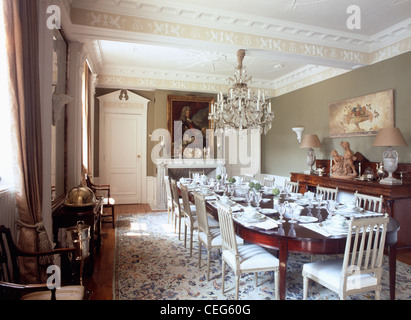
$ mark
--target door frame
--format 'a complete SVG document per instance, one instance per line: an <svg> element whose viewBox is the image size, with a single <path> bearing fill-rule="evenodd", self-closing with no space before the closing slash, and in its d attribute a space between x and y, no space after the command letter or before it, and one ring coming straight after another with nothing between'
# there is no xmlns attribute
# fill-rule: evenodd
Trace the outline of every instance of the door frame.
<svg viewBox="0 0 411 320"><path fill-rule="evenodd" d="M145 187L147 184L147 117L148 103L150 100L136 94L127 90L119 90L108 94L98 97L100 110L99 119L99 177L100 175L99 183L105 183L104 178L106 177L104 156L106 151L105 146L104 135L106 128L105 122L106 114L128 114L141 115L142 117L141 138L142 148L140 160L141 162L141 183L137 182L141 190L141 203L147 203L147 188Z"/></svg>

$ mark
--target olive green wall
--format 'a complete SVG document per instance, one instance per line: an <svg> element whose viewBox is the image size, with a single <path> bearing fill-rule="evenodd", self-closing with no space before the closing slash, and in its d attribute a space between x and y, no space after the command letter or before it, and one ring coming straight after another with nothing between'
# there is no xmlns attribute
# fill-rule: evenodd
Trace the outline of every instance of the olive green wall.
<svg viewBox="0 0 411 320"><path fill-rule="evenodd" d="M275 113L275 117L271 131L262 137L262 172L288 177L291 172L300 172L307 169L305 162L307 149L301 149L292 128L299 126L305 127L303 134L318 134L323 148L315 150L317 159L330 159L330 153L335 148L341 155L343 151L339 145L341 141L349 141L354 152L360 152L371 161L382 161L382 154L385 148L381 147L371 147L376 136L368 137L330 138L328 123L328 104L332 102L365 95L394 88L394 108L395 126L401 130L409 145L408 147L395 147L399 154L399 162L411 163L411 51L373 65L364 67L333 78L292 92L272 99L272 103Z"/></svg>

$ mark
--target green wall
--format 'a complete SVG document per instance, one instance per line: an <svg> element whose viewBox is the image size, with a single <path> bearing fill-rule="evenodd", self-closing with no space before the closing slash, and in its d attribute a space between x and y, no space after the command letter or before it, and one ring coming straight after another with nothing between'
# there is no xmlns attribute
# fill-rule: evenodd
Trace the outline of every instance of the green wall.
<svg viewBox="0 0 411 320"><path fill-rule="evenodd" d="M371 147L376 136L368 137L330 138L328 123L328 105L332 102L365 95L394 88L394 108L395 126L401 130L409 146L395 148L399 154L399 163L411 163L411 51L373 65L364 67L272 99L272 103L275 114L272 130L262 137L262 161L261 172L289 177L290 172L300 172L307 169L305 162L307 150L301 148L291 127L305 126L304 134L318 134L323 148L315 150L317 159L330 159L330 153L335 148L341 155L343 151L339 145L341 141L349 141L354 152L360 152L371 161L382 161L382 154L385 149L384 147Z"/></svg>

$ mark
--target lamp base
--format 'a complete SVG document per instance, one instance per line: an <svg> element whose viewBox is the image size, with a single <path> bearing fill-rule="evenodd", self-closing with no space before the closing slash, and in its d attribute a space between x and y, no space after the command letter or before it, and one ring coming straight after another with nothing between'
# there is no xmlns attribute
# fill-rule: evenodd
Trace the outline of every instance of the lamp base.
<svg viewBox="0 0 411 320"><path fill-rule="evenodd" d="M402 183L402 181L393 177L387 177L382 179L378 182L381 184L390 185L401 185Z"/></svg>

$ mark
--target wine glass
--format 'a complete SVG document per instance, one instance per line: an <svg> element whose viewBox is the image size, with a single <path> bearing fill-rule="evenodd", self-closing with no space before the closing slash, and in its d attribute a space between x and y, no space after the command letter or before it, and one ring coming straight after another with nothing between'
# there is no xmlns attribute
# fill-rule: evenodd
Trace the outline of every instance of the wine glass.
<svg viewBox="0 0 411 320"><path fill-rule="evenodd" d="M256 204L257 208L257 209L261 209L260 206L260 204L262 200L262 194L260 192L256 192L254 196L254 200Z"/></svg>
<svg viewBox="0 0 411 320"><path fill-rule="evenodd" d="M321 193L316 193L316 196L315 196L317 203L318 201L317 207L320 207L321 205L321 201L322 203L323 197L324 195Z"/></svg>
<svg viewBox="0 0 411 320"><path fill-rule="evenodd" d="M329 216L328 214L328 218L331 218L333 216L336 206L336 201L332 200L328 200L327 203L327 209Z"/></svg>
<svg viewBox="0 0 411 320"><path fill-rule="evenodd" d="M286 221L283 218L284 215L286 210L286 203L284 202L279 205L278 209L280 216L280 220L279 220L276 222L283 223Z"/></svg>
<svg viewBox="0 0 411 320"><path fill-rule="evenodd" d="M252 197L252 193L253 192L249 191L245 193L246 200L248 204L248 206L251 206L251 202L253 195Z"/></svg>
<svg viewBox="0 0 411 320"><path fill-rule="evenodd" d="M291 218L288 222L292 224L297 223L297 220L295 219L297 214L297 206L293 203L292 207L291 205L290 208L290 212L289 210Z"/></svg>

